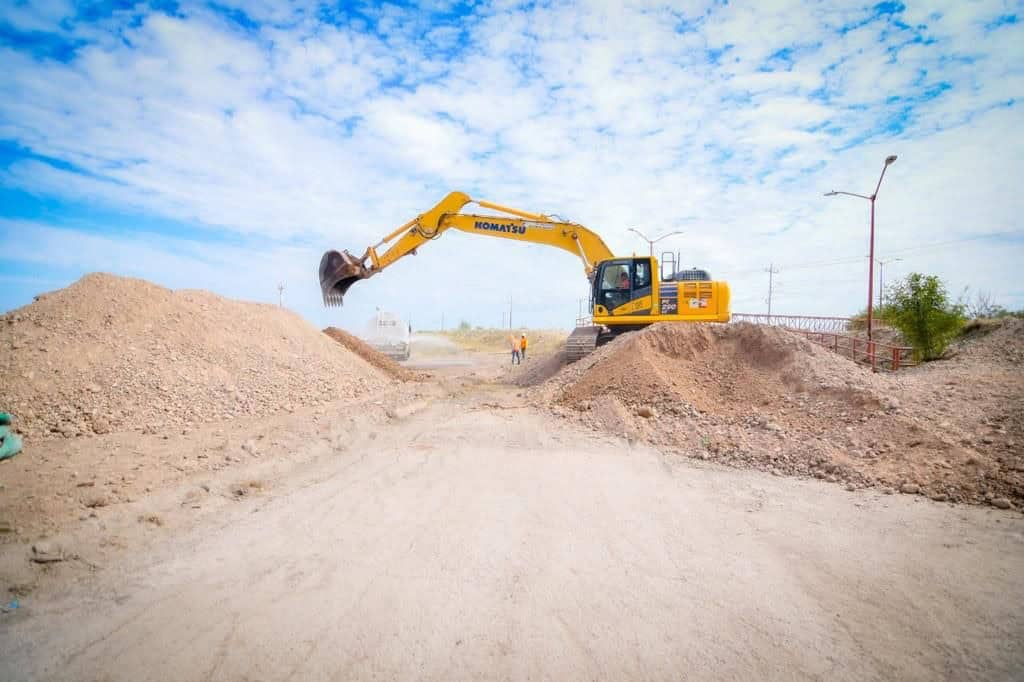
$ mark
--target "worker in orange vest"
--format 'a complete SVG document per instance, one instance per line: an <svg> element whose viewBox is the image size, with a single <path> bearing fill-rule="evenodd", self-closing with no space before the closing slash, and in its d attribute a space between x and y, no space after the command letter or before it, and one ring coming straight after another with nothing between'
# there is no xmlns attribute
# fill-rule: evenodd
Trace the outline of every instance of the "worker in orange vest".
<svg viewBox="0 0 1024 682"><path fill-rule="evenodd" d="M521 364L520 355L521 345L520 340L513 336L515 335L510 335L510 339L512 354L512 364Z"/></svg>
<svg viewBox="0 0 1024 682"><path fill-rule="evenodd" d="M525 333L521 335L520 344L520 355L522 360L526 359L527 342L527 338Z"/></svg>

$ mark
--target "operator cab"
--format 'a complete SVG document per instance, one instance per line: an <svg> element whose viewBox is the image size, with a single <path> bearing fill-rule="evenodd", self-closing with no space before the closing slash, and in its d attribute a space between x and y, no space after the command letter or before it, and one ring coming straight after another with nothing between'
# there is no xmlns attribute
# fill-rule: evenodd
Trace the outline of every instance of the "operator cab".
<svg viewBox="0 0 1024 682"><path fill-rule="evenodd" d="M592 294L594 303L604 307L609 314L614 314L615 310L632 301L651 295L652 289L652 258L621 258L601 262L595 273ZM650 314L650 306L642 310L630 310L627 314Z"/></svg>

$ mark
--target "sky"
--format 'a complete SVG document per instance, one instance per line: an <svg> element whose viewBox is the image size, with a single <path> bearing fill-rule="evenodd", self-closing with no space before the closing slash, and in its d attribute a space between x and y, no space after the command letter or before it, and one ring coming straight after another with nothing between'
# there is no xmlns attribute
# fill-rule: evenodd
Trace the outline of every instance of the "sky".
<svg viewBox="0 0 1024 682"><path fill-rule="evenodd" d="M468 323L497 327L511 306L514 326L570 328L588 291L580 262L563 251L450 231L384 272L351 288L343 308L323 308L316 273L323 250L346 248L356 254L452 192L580 222L601 235L616 255L645 254L649 248L628 227L652 236L682 230L656 245L730 283L735 313L766 310L769 266L776 270L773 313L847 316L866 306L870 203L850 196L824 197L832 189L871 195L886 156L895 154L876 201L876 252L888 282L914 271L941 276L953 294L984 292L1006 308L1024 309L1024 191L1024 11L1020 2L939 0L922 3L787 2L470 2L354 3L223 1L88 2L0 0L0 310L12 309L95 270L143 278L171 288L200 288L247 301L282 302L316 324L359 329L378 306L408 318L416 329Z"/></svg>

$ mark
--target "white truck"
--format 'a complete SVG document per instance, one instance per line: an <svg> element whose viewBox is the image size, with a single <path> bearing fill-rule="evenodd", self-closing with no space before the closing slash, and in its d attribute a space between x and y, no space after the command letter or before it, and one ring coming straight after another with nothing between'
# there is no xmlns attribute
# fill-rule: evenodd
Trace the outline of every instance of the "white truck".
<svg viewBox="0 0 1024 682"><path fill-rule="evenodd" d="M373 348L396 360L409 360L411 347L411 326L402 320L398 315L378 309L375 315L368 322L364 338Z"/></svg>

